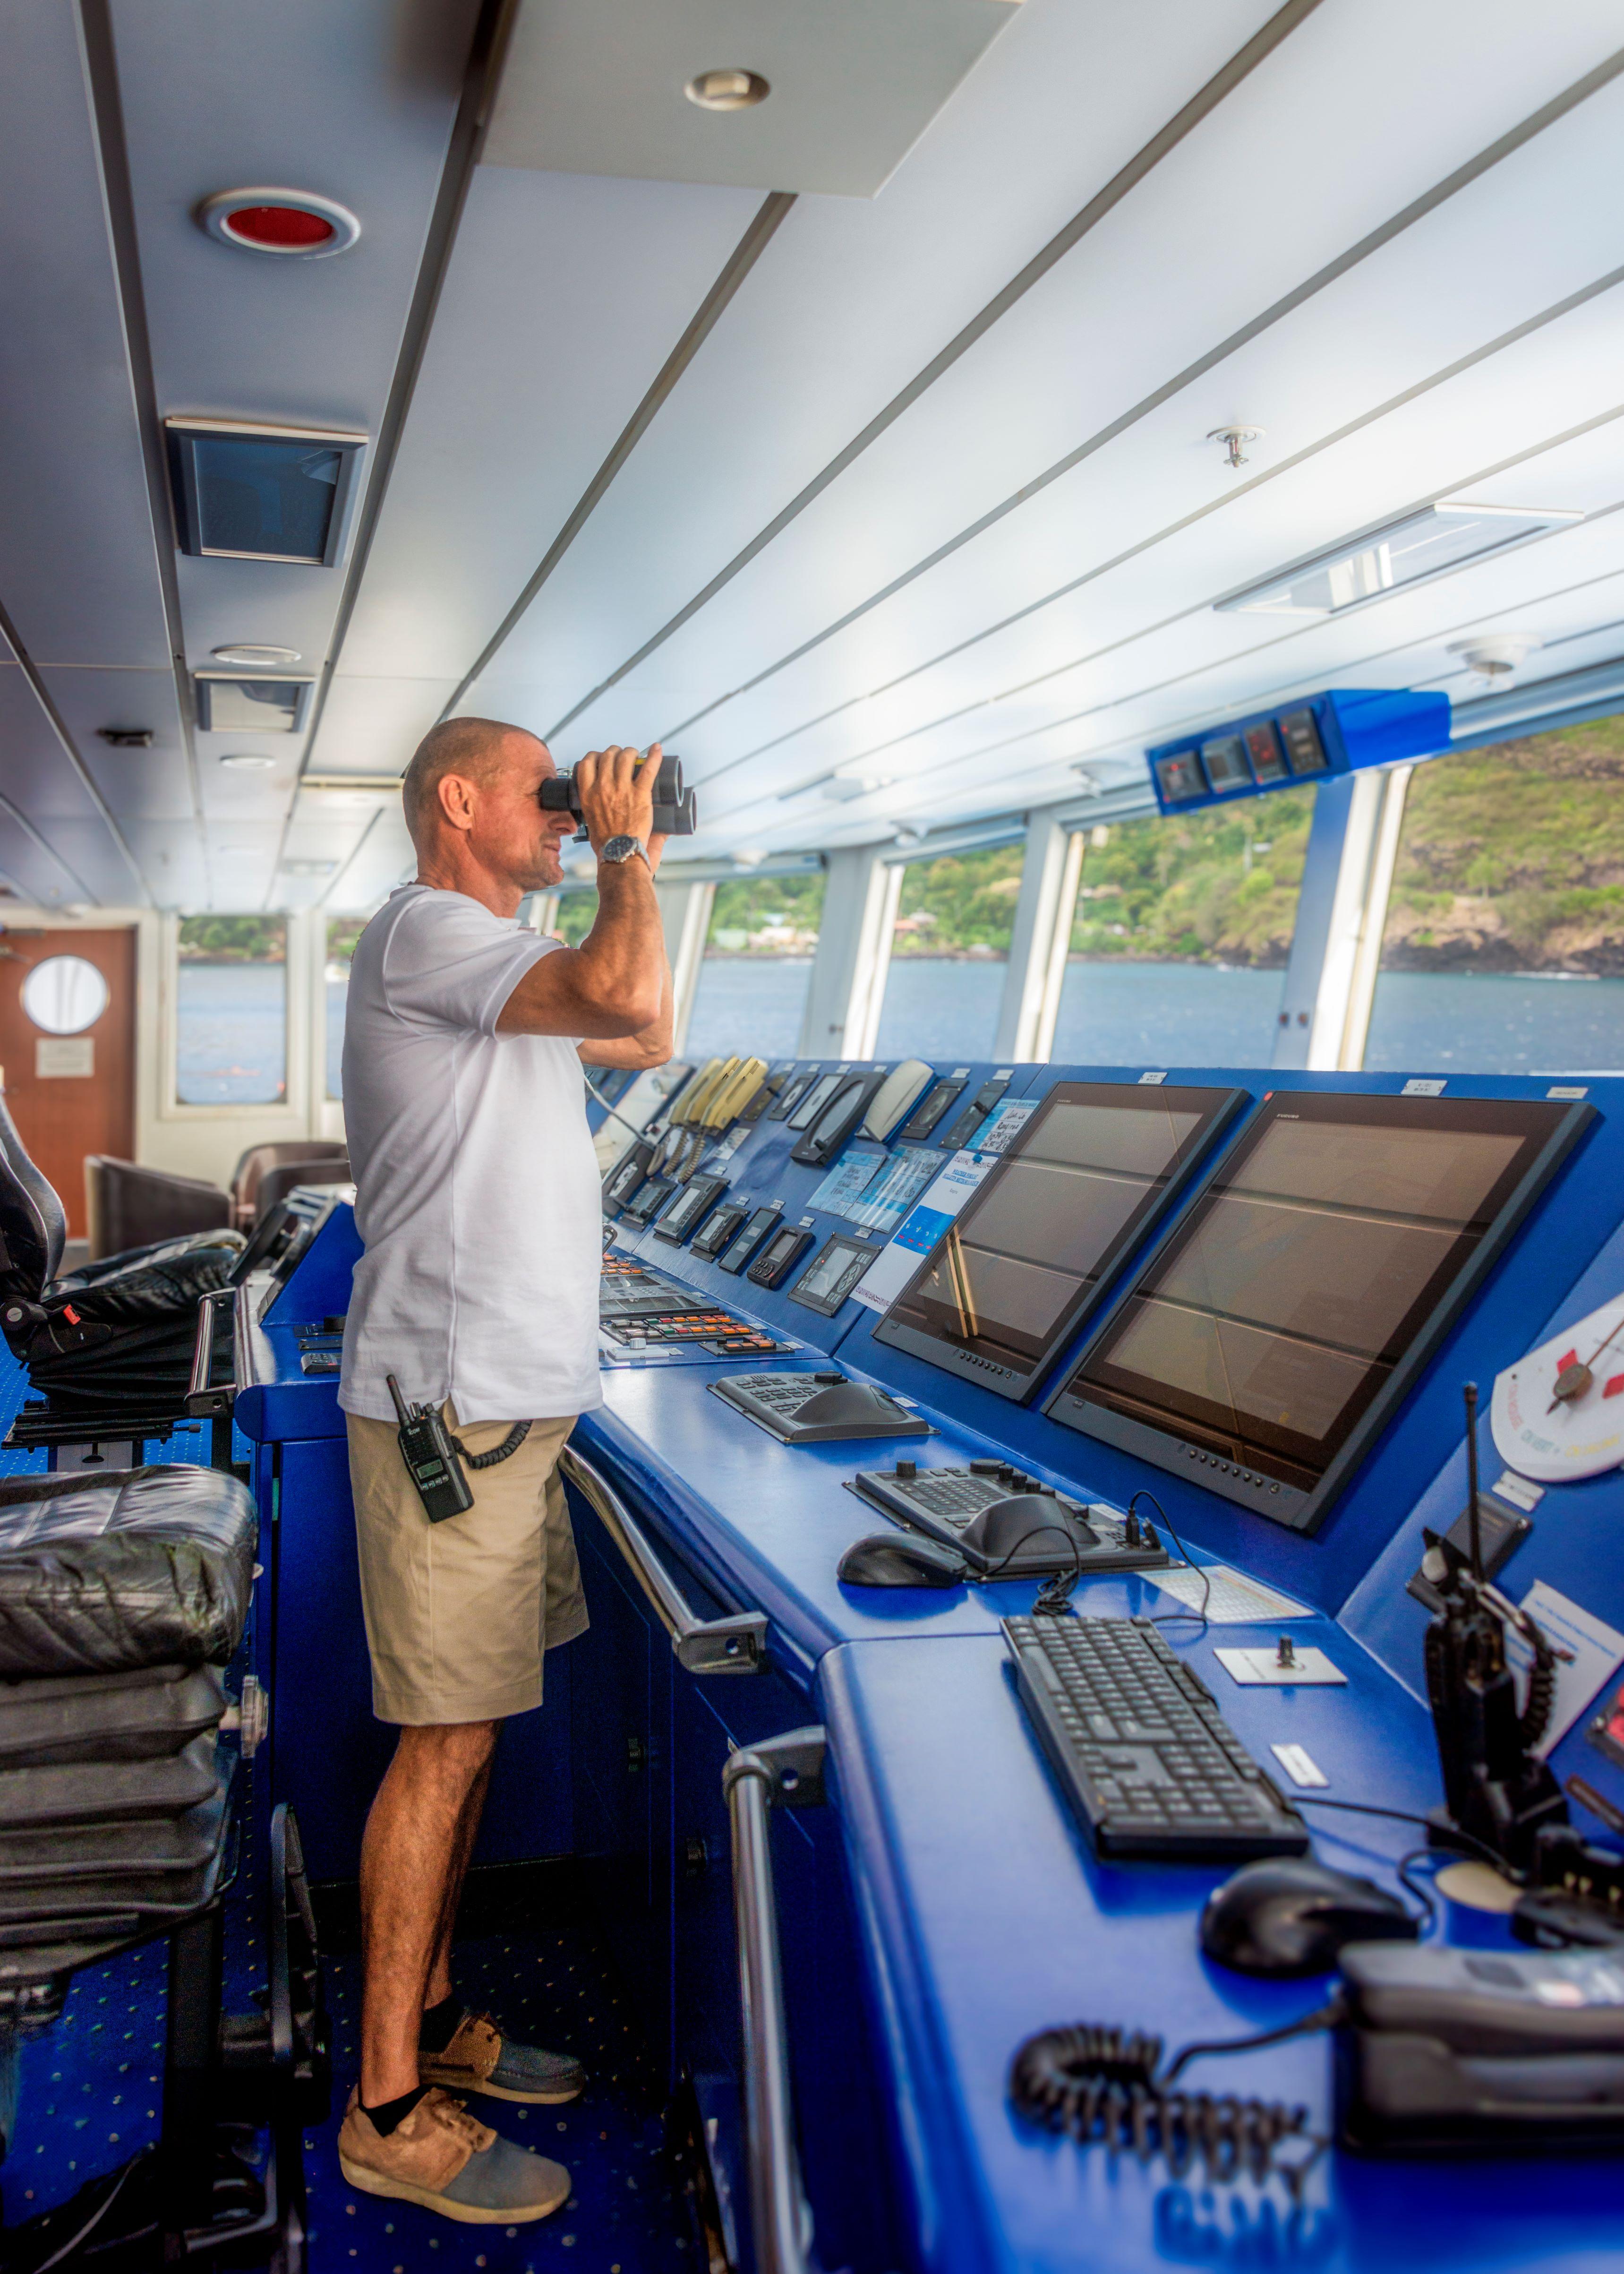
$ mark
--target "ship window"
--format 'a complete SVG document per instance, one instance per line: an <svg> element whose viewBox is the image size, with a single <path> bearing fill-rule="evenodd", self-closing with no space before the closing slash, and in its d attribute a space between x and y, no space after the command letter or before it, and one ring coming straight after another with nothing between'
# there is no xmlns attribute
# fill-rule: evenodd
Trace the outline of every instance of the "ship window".
<svg viewBox="0 0 1624 2274"><path fill-rule="evenodd" d="M1021 879L1025 844L1016 843L910 862L904 870L876 1050L880 1058L908 1053L930 1059L988 1058L993 1049Z"/></svg>
<svg viewBox="0 0 1624 2274"><path fill-rule="evenodd" d="M825 879L821 871L800 875L736 878L717 886L684 1053L696 1061L745 1047L770 1061L796 1053L822 915Z"/></svg>
<svg viewBox="0 0 1624 2274"><path fill-rule="evenodd" d="M184 919L179 927L177 956L176 1098L180 1104L214 1107L282 1103L287 1096L287 926L285 918L214 915Z"/></svg>

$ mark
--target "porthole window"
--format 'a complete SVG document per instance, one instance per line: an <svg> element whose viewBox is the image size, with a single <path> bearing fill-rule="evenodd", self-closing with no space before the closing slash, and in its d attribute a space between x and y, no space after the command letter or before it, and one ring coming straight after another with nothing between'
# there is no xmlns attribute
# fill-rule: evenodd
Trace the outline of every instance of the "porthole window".
<svg viewBox="0 0 1624 2274"><path fill-rule="evenodd" d="M79 1034L93 1026L107 1007L110 994L104 975L89 960L72 954L58 954L47 958L33 967L24 981L21 992L23 1008L35 1027L50 1035L64 1035Z"/></svg>

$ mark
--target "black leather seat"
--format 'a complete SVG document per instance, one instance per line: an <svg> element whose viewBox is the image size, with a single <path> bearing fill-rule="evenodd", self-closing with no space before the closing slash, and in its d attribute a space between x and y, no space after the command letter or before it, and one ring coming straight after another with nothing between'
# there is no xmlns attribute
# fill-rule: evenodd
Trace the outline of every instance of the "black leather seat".
<svg viewBox="0 0 1624 2274"><path fill-rule="evenodd" d="M244 1244L241 1233L222 1227L124 1252L58 1277L66 1230L61 1200L28 1156L9 1113L0 1103L0 1329L53 1415L89 1419L149 1419L178 1414L190 1378L197 1303L203 1294L228 1284Z"/></svg>

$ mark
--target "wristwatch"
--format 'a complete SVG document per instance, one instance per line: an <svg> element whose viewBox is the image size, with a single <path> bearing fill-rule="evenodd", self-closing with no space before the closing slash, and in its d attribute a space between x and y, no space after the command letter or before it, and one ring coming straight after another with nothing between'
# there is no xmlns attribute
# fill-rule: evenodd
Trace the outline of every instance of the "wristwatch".
<svg viewBox="0 0 1624 2274"><path fill-rule="evenodd" d="M605 842L598 855L600 862L624 863L635 856L641 858L652 873L645 847L638 837L629 834L617 834Z"/></svg>

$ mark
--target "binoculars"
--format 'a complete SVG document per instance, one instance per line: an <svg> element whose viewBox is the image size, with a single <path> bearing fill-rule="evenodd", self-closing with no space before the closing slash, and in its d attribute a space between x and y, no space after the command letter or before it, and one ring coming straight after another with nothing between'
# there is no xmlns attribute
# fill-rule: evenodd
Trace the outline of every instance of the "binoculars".
<svg viewBox="0 0 1624 2274"><path fill-rule="evenodd" d="M694 833L697 826L696 793L683 788L680 759L673 754L662 757L654 787L652 833L665 835ZM569 811L579 823L583 814L573 772L563 772L542 781L538 795L544 809ZM585 837L584 827L577 834Z"/></svg>

